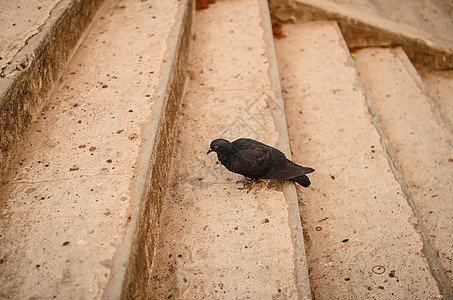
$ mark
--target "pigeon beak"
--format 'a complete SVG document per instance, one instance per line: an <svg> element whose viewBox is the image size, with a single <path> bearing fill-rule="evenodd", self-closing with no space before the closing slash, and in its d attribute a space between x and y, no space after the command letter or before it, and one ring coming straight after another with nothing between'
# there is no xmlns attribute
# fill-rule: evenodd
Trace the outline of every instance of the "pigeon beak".
<svg viewBox="0 0 453 300"><path fill-rule="evenodd" d="M208 155L210 153L214 150L211 149L210 148L207 152Z"/></svg>

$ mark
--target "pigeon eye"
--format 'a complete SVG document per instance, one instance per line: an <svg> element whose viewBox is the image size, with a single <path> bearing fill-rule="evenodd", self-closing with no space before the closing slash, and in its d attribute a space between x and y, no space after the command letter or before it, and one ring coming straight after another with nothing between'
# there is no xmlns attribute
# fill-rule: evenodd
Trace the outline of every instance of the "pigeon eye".
<svg viewBox="0 0 453 300"><path fill-rule="evenodd" d="M219 146L214 146L214 149L217 149L218 147Z"/></svg>

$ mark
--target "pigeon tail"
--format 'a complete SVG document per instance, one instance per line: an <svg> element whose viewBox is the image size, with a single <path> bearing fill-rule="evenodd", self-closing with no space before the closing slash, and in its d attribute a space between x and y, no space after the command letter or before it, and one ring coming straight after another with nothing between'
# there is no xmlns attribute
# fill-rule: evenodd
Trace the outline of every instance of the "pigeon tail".
<svg viewBox="0 0 453 300"><path fill-rule="evenodd" d="M313 172L316 171L312 168L308 167L303 167L304 169L304 174L308 174Z"/></svg>
<svg viewBox="0 0 453 300"><path fill-rule="evenodd" d="M289 179L299 184L304 187L308 187L310 184L311 183L309 179L306 175L301 175L301 176Z"/></svg>

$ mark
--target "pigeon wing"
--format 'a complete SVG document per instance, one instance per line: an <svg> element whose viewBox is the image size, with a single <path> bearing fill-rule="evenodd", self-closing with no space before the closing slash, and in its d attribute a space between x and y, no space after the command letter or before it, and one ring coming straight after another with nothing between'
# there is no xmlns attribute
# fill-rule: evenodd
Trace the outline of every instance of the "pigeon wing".
<svg viewBox="0 0 453 300"><path fill-rule="evenodd" d="M254 140L244 138L233 141L234 156L231 162L229 170L243 175L250 178L263 178L263 176L270 172L273 166L273 148Z"/></svg>
<svg viewBox="0 0 453 300"><path fill-rule="evenodd" d="M305 167L298 165L291 161L287 159L282 160L280 156L278 155L273 167L267 175L262 178L275 179L290 179L304 175L309 173L314 172L314 169Z"/></svg>
<svg viewBox="0 0 453 300"><path fill-rule="evenodd" d="M250 178L275 179L290 179L304 175L313 172L314 169L300 166L287 159L284 153L275 148L254 140L245 138L241 138L232 143L235 151L235 156L230 166L229 170L243 175Z"/></svg>

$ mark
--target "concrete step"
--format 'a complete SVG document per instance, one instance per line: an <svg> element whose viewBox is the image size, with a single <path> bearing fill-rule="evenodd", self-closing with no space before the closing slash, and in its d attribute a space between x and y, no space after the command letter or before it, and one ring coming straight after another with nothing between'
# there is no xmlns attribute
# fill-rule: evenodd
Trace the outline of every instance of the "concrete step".
<svg viewBox="0 0 453 300"><path fill-rule="evenodd" d="M375 49L371 48L362 50L357 53L357 67L367 92L379 118L401 173L404 177L403 185L405 192L417 208L434 248L432 255L431 267L437 269L440 287L449 293L449 298L453 297L449 288L453 286L453 229L451 225L453 221L453 129L450 123L443 118L442 109L449 115L448 106L440 106L427 90L419 75L401 48L387 49ZM440 263L439 268L434 263L438 259Z"/></svg>
<svg viewBox="0 0 453 300"><path fill-rule="evenodd" d="M377 120L370 112L369 102L354 64L337 24L333 22L314 22L283 26L286 37L276 42L278 60L286 109L291 147L294 159L314 167L317 171L313 176L313 189L299 193L304 233L307 243L307 260L310 272L310 283L314 297L318 299L334 299L340 297L350 299L396 298L401 299L429 299L439 297L441 293L435 278L430 271L429 261L424 251L424 241L417 226L418 216L407 200L404 188L397 179L387 152L388 145Z"/></svg>
<svg viewBox="0 0 453 300"><path fill-rule="evenodd" d="M0 249L0 298L29 299L45 298L112 299L123 297L129 299L146 298L145 292L148 273L142 270L152 263L161 198L166 190L167 174L173 146L174 127L185 78L184 59L187 52L191 15L190 1L147 2L127 0L122 1L106 0L51 95L42 101L48 105L26 132L1 188ZM55 52L52 58L57 61L61 52ZM49 72L58 72L50 67Z"/></svg>
<svg viewBox="0 0 453 300"><path fill-rule="evenodd" d="M303 22L319 20L334 20L338 22L348 46L357 48L370 47L390 47L401 44L413 63L418 67L433 69L453 69L453 36L450 32L452 21L451 15L448 14L448 5L441 6L433 1L445 2L449 0L417 0L403 1L381 0L377 1L371 0L351 0L334 2L337 0L270 0L270 6L274 18L284 22ZM409 17L414 12L414 18ZM375 7L380 5L380 9Z"/></svg>
<svg viewBox="0 0 453 300"><path fill-rule="evenodd" d="M171 190L164 202L159 244L152 272L152 299L178 298L185 299L309 299L310 295L302 234L294 183L264 180L249 193L238 189L242 185L235 182L244 177L231 173L218 163L214 154L206 155L210 141L217 138L235 139L239 137L253 138L274 146L289 154L289 147L268 9L266 1L248 0L244 1L221 1L211 5L208 9L195 14L188 83L183 102L176 149L174 153L171 176Z"/></svg>

